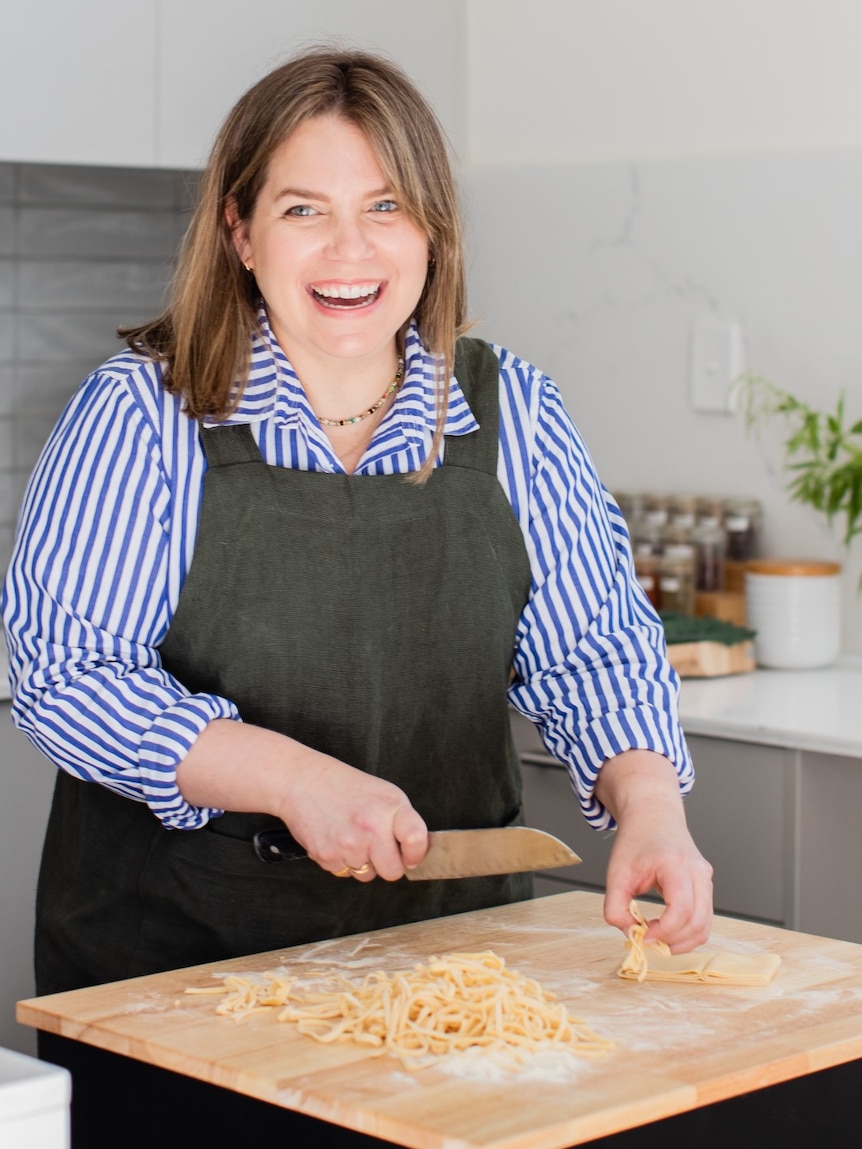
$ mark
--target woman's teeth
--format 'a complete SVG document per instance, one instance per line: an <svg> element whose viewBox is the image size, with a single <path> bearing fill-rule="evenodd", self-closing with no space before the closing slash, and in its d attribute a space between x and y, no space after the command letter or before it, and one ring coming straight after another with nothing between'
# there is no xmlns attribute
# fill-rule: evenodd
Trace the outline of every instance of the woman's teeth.
<svg viewBox="0 0 862 1149"><path fill-rule="evenodd" d="M338 308L348 308L368 305L376 299L380 290L380 283L360 285L337 285L318 288L313 286L312 292L316 299L324 306Z"/></svg>

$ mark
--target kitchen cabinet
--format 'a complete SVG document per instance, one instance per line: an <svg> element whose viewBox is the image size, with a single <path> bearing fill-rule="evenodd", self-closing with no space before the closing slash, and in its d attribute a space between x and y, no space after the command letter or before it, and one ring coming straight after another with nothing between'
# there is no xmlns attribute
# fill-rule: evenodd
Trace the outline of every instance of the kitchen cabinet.
<svg viewBox="0 0 862 1149"><path fill-rule="evenodd" d="M858 876L862 871L862 835L859 831L859 812L862 808L862 726L858 718L858 700L862 691L862 662L847 656L831 667L808 671L763 670L711 680L683 680L679 711L698 775L685 811L695 840L715 869L715 906L719 912L858 943L862 941L862 901L858 893ZM546 754L533 724L513 713L513 730L523 766L527 820L567 841L585 860L582 866L537 877L537 893L552 893L567 888L601 889L613 835L592 832L581 817L565 770Z"/></svg>
<svg viewBox="0 0 862 1149"><path fill-rule="evenodd" d="M0 125L0 159L12 161L131 166L153 165L156 153L155 120L156 0L86 0L72 5L51 0L46 4L7 4L4 10L0 80L0 105L5 109Z"/></svg>
<svg viewBox="0 0 862 1149"><path fill-rule="evenodd" d="M14 1002L33 993L32 949L35 893L41 848L55 776L55 767L12 725L9 703L0 703L0 878L2 921L0 928L0 1046L27 1054L35 1054L35 1043L32 1032L17 1025L14 1018Z"/></svg>
<svg viewBox="0 0 862 1149"><path fill-rule="evenodd" d="M862 899L860 895L860 875L862 871L862 833L859 828L862 809L862 758L808 752L803 754L800 776L798 841L798 882L795 919L804 931L862 942Z"/></svg>
<svg viewBox="0 0 862 1149"><path fill-rule="evenodd" d="M202 21L199 0L174 0L165 11L158 44L157 119L157 165L170 168L193 168L202 166L221 121L242 92L298 49L319 42L336 42L386 54L402 66L433 105L457 152L465 142L464 113L466 98L463 10L459 0L437 0L433 20L422 20L419 34L416 17L400 0L367 0L361 5L352 0L328 0L324 16L312 6L285 4L283 0L249 0L242 6L244 35L237 35L236 5L228 0L208 0L206 19Z"/></svg>
<svg viewBox="0 0 862 1149"><path fill-rule="evenodd" d="M238 35L236 6L224 0L210 0L203 9L199 0L129 0L120 6L110 0L84 0L72 6L53 0L40 6L17 4L4 16L0 101L9 112L0 124L0 160L136 167L197 168L203 165L218 126L241 93L291 53L311 43L333 39L384 53L399 62L431 101L458 152L465 142L466 72L462 7L457 0L440 0L417 36L417 18L396 0L370 0L359 6L352 0L329 0L324 15L306 6L269 0L247 0L242 9L242 29Z"/></svg>
<svg viewBox="0 0 862 1149"><path fill-rule="evenodd" d="M783 925L789 923L793 915L792 884L793 858L792 822L795 797L796 760L792 750L692 737L688 738L697 773L697 783L686 801L686 816L694 838L715 869L715 909L721 913ZM613 832L594 832L582 819L567 771L544 751L536 729L519 715L513 715L513 728L523 767L526 815L529 822L567 841L582 857L582 865L537 877L537 893L553 893L565 888L603 889L607 862L613 842Z"/></svg>

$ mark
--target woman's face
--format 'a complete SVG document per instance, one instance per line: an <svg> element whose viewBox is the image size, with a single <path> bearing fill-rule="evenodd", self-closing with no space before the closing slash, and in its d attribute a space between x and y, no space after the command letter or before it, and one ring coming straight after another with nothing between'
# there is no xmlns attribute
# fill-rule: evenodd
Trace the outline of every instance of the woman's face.
<svg viewBox="0 0 862 1149"><path fill-rule="evenodd" d="M274 152L251 218L234 226L234 242L240 258L253 269L276 337L298 373L352 364L373 367L377 359L391 366L394 335L413 313L425 284L429 249L424 233L404 214L362 130L337 116L324 115L305 122Z"/></svg>

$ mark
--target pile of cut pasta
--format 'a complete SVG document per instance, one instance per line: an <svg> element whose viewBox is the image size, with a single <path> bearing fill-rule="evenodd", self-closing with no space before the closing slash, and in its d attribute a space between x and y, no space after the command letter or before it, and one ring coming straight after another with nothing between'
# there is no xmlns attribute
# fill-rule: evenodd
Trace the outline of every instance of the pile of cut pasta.
<svg viewBox="0 0 862 1149"><path fill-rule="evenodd" d="M242 1018L255 1011L278 1009L277 1020L296 1024L298 1031L320 1042L352 1041L381 1054L392 1054L410 1069L426 1065L443 1055L477 1049L519 1058L555 1049L581 1057L599 1057L614 1047L614 1043L594 1034L583 1020L569 1016L566 1007L536 981L507 968L502 958L490 951L479 953L452 953L399 972L376 971L356 981L335 970L325 971L323 986L304 987L287 971L225 976L222 986L185 992L223 994L216 1012Z"/></svg>

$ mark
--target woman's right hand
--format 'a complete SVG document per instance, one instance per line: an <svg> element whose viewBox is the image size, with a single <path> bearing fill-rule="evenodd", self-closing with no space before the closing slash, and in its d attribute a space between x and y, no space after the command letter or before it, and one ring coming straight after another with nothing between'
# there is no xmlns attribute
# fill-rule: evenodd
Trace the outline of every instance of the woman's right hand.
<svg viewBox="0 0 862 1149"><path fill-rule="evenodd" d="M279 814L293 836L321 867L335 874L348 866L359 880L368 881L377 876L390 881L403 877L405 869L420 862L428 849L428 829L401 789L389 782L356 769L334 758L303 748L291 771L283 809ZM369 870L357 875L367 863Z"/></svg>
<svg viewBox="0 0 862 1149"><path fill-rule="evenodd" d="M177 770L177 780L184 797L192 804L242 812L270 813L280 818L313 860L332 874L349 870L360 881L370 881L376 876L393 881L403 876L405 869L420 862L428 849L428 828L403 791L390 782L368 774L277 733L238 722L220 719L210 722Z"/></svg>

